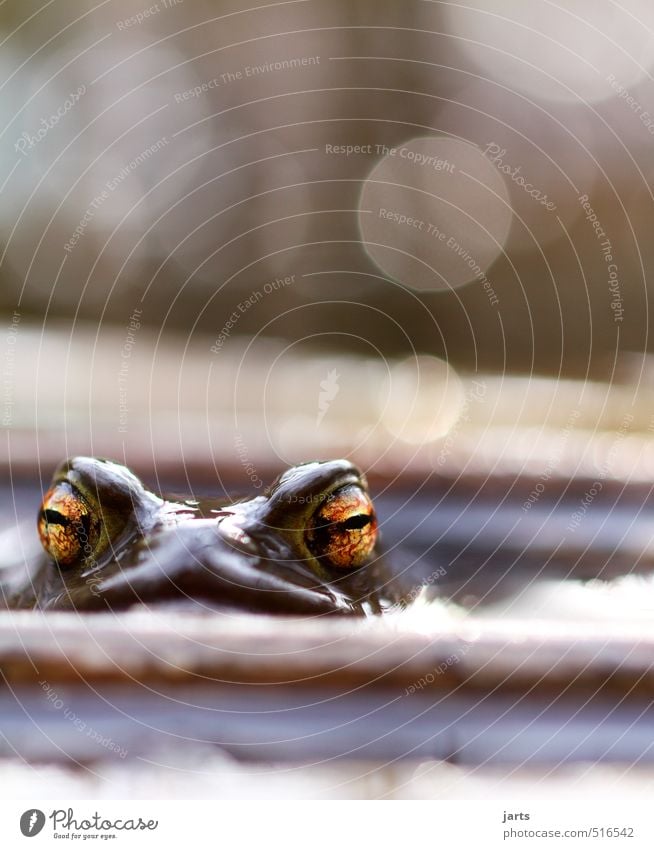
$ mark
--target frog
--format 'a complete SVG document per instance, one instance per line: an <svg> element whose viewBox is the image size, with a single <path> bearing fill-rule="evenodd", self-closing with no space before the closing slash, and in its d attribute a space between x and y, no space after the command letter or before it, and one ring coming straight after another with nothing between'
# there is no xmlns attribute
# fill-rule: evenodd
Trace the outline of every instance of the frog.
<svg viewBox="0 0 654 849"><path fill-rule="evenodd" d="M162 495L151 490L127 466L110 459L79 455L62 462L56 469L38 510L37 527L40 549L0 572L0 603L11 609L90 612L113 611L156 606L203 612L241 612L311 616L331 614L363 617L378 615L406 604L407 592L380 551L379 524L364 473L346 459L311 461L290 467L257 495L208 497Z"/></svg>

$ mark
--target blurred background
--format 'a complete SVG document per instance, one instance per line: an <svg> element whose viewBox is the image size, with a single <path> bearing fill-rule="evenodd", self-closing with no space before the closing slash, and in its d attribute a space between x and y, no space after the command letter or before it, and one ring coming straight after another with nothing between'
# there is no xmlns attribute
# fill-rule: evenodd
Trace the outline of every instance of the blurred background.
<svg viewBox="0 0 654 849"><path fill-rule="evenodd" d="M643 0L615 3L492 0L464 5L428 0L380 4L371 0L298 0L261 4L181 0L44 3L6 0L0 10L0 193L0 307L2 317L3 451L15 474L39 461L48 472L62 454L89 452L122 458L139 467L188 464L210 472L230 466L243 487L293 461L342 453L391 475L413 466L438 472L488 450L517 452L521 469L535 450L542 468L557 450L577 461L598 429L649 440L653 424L646 395L652 385L648 333L654 173L654 9ZM554 429L560 442L540 450L544 429Z"/></svg>

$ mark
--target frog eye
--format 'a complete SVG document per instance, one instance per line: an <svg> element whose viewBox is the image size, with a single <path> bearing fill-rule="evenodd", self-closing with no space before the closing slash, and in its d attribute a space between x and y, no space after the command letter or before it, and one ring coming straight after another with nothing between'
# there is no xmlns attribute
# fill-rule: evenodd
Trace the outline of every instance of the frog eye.
<svg viewBox="0 0 654 849"><path fill-rule="evenodd" d="M313 516L307 532L307 543L313 554L337 568L344 569L360 567L372 553L377 539L377 522L372 502L364 490L355 485L347 485L328 496Z"/></svg>
<svg viewBox="0 0 654 849"><path fill-rule="evenodd" d="M69 566L91 556L95 551L100 535L100 520L93 513L88 503L78 491L67 481L60 481L50 488L45 494L38 517L38 532L45 551L61 566Z"/></svg>

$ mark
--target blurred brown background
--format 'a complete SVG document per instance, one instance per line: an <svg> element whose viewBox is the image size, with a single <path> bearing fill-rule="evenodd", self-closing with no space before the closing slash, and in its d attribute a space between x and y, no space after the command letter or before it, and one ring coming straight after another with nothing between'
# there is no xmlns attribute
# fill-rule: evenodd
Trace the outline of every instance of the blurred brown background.
<svg viewBox="0 0 654 849"><path fill-rule="evenodd" d="M384 436L367 454L396 439L404 424L386 420L384 410L402 408L408 419L431 418L422 432L399 436L404 445L432 441L448 433L462 411L468 379L481 374L563 377L586 381L628 382L636 392L651 383L641 354L648 351L654 129L654 10L641 1L621 5L494 0L465 6L421 0L380 4L371 0L293 0L263 5L200 1L8 3L1 4L0 305L5 326L3 427L11 437L10 454L34 458L35 445L20 435L35 429L60 434L49 454L85 450L129 456L134 441L174 457L216 450L242 462L234 443L248 419L254 435L245 440L252 456L262 440L280 463L364 443L381 423ZM557 409L556 426L563 426L584 397L564 409L550 406L537 422ZM510 423L526 410L522 393L509 413L505 396L499 406ZM415 378L417 355L427 356L428 387ZM322 436L297 448L297 434L323 428ZM340 406L344 439L330 431Z"/></svg>

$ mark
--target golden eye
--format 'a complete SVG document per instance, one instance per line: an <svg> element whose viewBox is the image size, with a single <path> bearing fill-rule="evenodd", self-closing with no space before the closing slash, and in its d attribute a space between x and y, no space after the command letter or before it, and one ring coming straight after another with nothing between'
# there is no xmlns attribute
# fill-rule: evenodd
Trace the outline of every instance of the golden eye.
<svg viewBox="0 0 654 849"><path fill-rule="evenodd" d="M38 519L38 532L45 551L61 566L68 566L88 558L94 554L100 533L100 524L97 518L93 516L86 501L67 481L62 481L49 488L44 497Z"/></svg>
<svg viewBox="0 0 654 849"><path fill-rule="evenodd" d="M356 568L362 565L372 553L377 539L377 522L372 502L368 496L359 486L349 485L328 496L318 511L314 514L307 532L307 543L314 555L329 562L332 566L342 569Z"/></svg>

